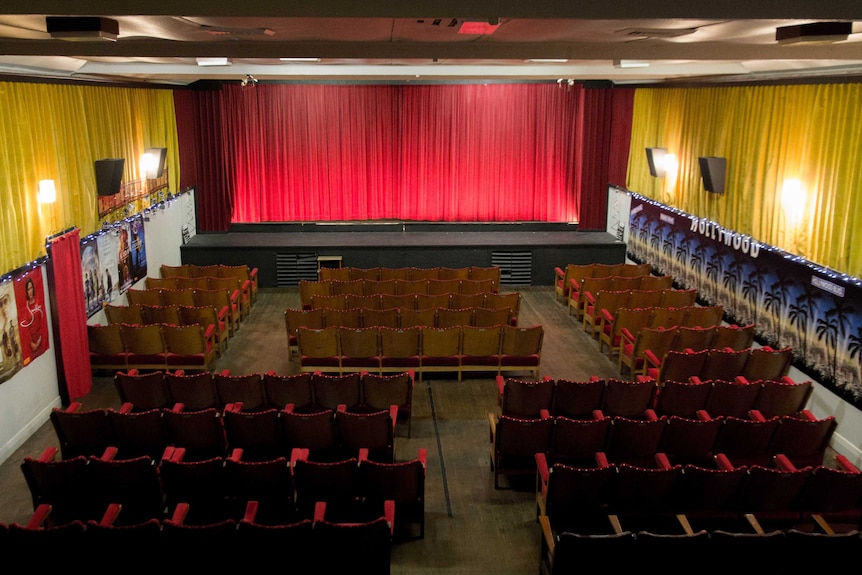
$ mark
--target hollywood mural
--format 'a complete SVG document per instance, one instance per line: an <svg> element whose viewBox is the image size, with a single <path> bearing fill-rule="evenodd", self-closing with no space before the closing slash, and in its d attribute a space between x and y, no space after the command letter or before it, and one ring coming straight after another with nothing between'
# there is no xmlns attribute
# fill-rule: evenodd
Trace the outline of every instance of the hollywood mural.
<svg viewBox="0 0 862 575"><path fill-rule="evenodd" d="M726 321L742 325L755 324L757 342L776 348L792 347L796 367L857 407L862 408L862 281L816 265L806 260L721 227L713 222L679 211L636 194L630 194L627 253L630 259L639 263L651 262L656 273L672 275L678 287L697 290L700 304L725 306Z"/></svg>

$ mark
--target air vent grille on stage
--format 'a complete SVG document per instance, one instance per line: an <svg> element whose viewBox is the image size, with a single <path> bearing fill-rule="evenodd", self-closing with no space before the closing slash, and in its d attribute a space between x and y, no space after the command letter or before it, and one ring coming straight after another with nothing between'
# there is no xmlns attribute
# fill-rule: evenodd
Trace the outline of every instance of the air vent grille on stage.
<svg viewBox="0 0 862 575"><path fill-rule="evenodd" d="M316 253L309 254L276 254L276 287L281 287L298 286L300 280L317 281L318 277L318 262Z"/></svg>
<svg viewBox="0 0 862 575"><path fill-rule="evenodd" d="M517 286L532 285L532 280L531 276L532 268L532 252L528 251L492 251L491 256L491 265L500 267L501 273L501 278L500 285Z"/></svg>

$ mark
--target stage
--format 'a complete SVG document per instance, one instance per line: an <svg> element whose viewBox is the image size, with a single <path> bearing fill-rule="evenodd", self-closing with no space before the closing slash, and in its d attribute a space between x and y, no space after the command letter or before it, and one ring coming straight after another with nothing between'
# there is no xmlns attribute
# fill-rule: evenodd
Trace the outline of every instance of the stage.
<svg viewBox="0 0 862 575"><path fill-rule="evenodd" d="M579 231L572 225L531 223L423 224L394 222L383 224L270 224L236 226L226 233L198 233L181 247L182 263L205 265L220 263L235 265L243 263L259 270L260 287L283 287L296 285L300 279L317 279L318 257L328 260L320 265L334 265L328 256L340 256L343 267L434 267L501 266L502 285L552 285L556 266L564 267L567 263L620 263L625 261L625 244L605 231Z"/></svg>

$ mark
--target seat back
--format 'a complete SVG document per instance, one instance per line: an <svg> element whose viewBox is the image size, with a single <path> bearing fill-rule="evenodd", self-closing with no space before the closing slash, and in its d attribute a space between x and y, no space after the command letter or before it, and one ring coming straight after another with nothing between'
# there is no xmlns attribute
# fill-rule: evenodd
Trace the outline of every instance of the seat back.
<svg viewBox="0 0 862 575"><path fill-rule="evenodd" d="M595 466L596 453L605 452L608 446L612 422L611 418L572 419L567 417L555 416L547 453L549 461L553 463L563 463L577 467Z"/></svg>
<svg viewBox="0 0 862 575"><path fill-rule="evenodd" d="M654 380L646 379L635 381L628 381L615 378L607 378L602 406L602 412L609 416L619 416L633 418L644 418L647 409L651 409L654 404L655 396L657 392L657 385Z"/></svg>
<svg viewBox="0 0 862 575"><path fill-rule="evenodd" d="M663 416L656 419L635 419L627 417L614 416L609 434L607 452L608 460L613 463L624 463L641 467L653 467L655 463L655 456L659 451L668 418Z"/></svg>
<svg viewBox="0 0 862 575"><path fill-rule="evenodd" d="M542 410L552 410L555 388L555 381L548 379L536 381L530 381L508 377L503 379L503 390L500 399L500 408L502 414L518 417L539 417Z"/></svg>
<svg viewBox="0 0 862 575"><path fill-rule="evenodd" d="M713 343L713 347L719 349L729 348L737 350L749 348L753 342L755 324L749 324L742 326L735 324L722 324L715 327L715 337Z"/></svg>
<svg viewBox="0 0 862 575"><path fill-rule="evenodd" d="M190 373L180 372L166 372L164 377L167 388L170 394L172 404L181 403L188 411L197 411L207 409L222 410L224 406L220 401L211 372Z"/></svg>
<svg viewBox="0 0 862 575"><path fill-rule="evenodd" d="M311 384L314 400L314 411L327 410L336 410L339 405L344 405L349 409L356 409L362 404L361 385L361 376L359 372L335 375L319 373L311 374Z"/></svg>
<svg viewBox="0 0 862 575"><path fill-rule="evenodd" d="M740 350L722 349L709 349L708 356L700 374L700 378L705 381L714 380L732 381L742 374L749 355L749 349Z"/></svg>
<svg viewBox="0 0 862 575"><path fill-rule="evenodd" d="M797 382L785 379L760 380L760 390L752 408L758 410L766 417L790 415L794 415L805 409L808 401L813 391L813 385L811 380Z"/></svg>
<svg viewBox="0 0 862 575"><path fill-rule="evenodd" d="M239 402L243 411L260 411L271 408L267 400L261 373L254 373L239 375L233 375L223 372L214 372L213 378L220 405L223 407L227 405Z"/></svg>
<svg viewBox="0 0 862 575"><path fill-rule="evenodd" d="M592 419L594 411L602 409L606 384L605 379L591 378L586 380L557 379L555 383L555 391L552 412L553 416L561 416L576 419Z"/></svg>
<svg viewBox="0 0 862 575"><path fill-rule="evenodd" d="M723 422L720 418L710 419L701 419L682 417L672 415L667 418L667 422L659 448L660 452L666 454L672 464L692 464L706 466L714 464L714 447Z"/></svg>
<svg viewBox="0 0 862 575"><path fill-rule="evenodd" d="M723 305L703 306L698 306L694 305L688 307L683 321L681 325L688 327L713 327L721 324L724 312Z"/></svg>
<svg viewBox="0 0 862 575"><path fill-rule="evenodd" d="M184 411L176 409L164 410L163 415L169 444L178 447L185 448L185 461L198 461L225 456L227 447L224 428L220 412L214 408L210 408L194 411Z"/></svg>
<svg viewBox="0 0 862 575"><path fill-rule="evenodd" d="M274 459L278 457L287 457L291 453L285 447L281 434L281 426L279 420L279 410L272 408L248 412L228 407L223 414L223 421L226 437L228 454L237 449L242 449L242 460L247 461L265 461Z"/></svg>
<svg viewBox="0 0 862 575"><path fill-rule="evenodd" d="M169 408L172 404L170 394L164 378L166 372L160 371L152 371L144 373L123 371L115 371L113 381L121 403L130 403L135 410L144 411L155 409Z"/></svg>
<svg viewBox="0 0 862 575"><path fill-rule="evenodd" d="M368 449L368 459L393 463L395 455L394 432L395 422L389 409L368 413L353 413L343 410L337 411L335 415L336 432L340 446L344 453L358 453L360 449Z"/></svg>
<svg viewBox="0 0 862 575"><path fill-rule="evenodd" d="M725 416L714 449L715 453L724 453L734 465L755 465L770 466L773 458L770 449L772 438L780 423L777 417L761 421L730 416Z"/></svg>
<svg viewBox="0 0 862 575"><path fill-rule="evenodd" d="M693 381L668 379L663 381L658 388L655 403L655 411L658 415L677 416L692 419L696 417L699 410L705 410L712 415L721 415L709 412L707 408L708 399L712 390L712 384L708 382Z"/></svg>
<svg viewBox="0 0 862 575"><path fill-rule="evenodd" d="M50 412L49 417L60 447L62 459L69 459L80 455L87 456L95 455L100 457L107 447L115 445L115 437L104 409L81 410L79 404L75 403L69 408L53 408Z"/></svg>
<svg viewBox="0 0 862 575"><path fill-rule="evenodd" d="M267 400L269 406L278 409L284 409L287 404L293 404L296 411L306 411L311 410L313 403L313 394L311 384L312 373L308 372L284 375L268 371L263 374L262 380Z"/></svg>
<svg viewBox="0 0 862 575"><path fill-rule="evenodd" d="M703 380L711 384L711 389L705 409L711 416L731 416L739 418L748 418L748 413L754 406L762 386L760 382L748 382L744 380Z"/></svg>
<svg viewBox="0 0 862 575"><path fill-rule="evenodd" d="M329 326L317 329L308 328L300 326L297 330L297 341L301 372L309 372L324 369L328 371L340 372L339 326Z"/></svg>
<svg viewBox="0 0 862 575"><path fill-rule="evenodd" d="M751 348L748 359L741 373L745 377L750 381L761 380L778 380L787 375L792 359L792 348L788 347L778 349L774 349L768 346Z"/></svg>

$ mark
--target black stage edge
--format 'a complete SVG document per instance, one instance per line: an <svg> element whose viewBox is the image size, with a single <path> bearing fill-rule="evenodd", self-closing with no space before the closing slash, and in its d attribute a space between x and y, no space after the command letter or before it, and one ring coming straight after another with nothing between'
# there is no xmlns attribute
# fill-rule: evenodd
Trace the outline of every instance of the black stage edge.
<svg viewBox="0 0 862 575"><path fill-rule="evenodd" d="M456 267L500 265L502 273L502 285L553 285L555 267L573 263L621 263L625 261L625 244L605 231L578 231L576 225L563 223L460 223L382 222L364 223L346 222L342 223L318 223L250 224L234 225L227 233L199 233L181 247L181 259L184 264L208 265L221 263L231 265L245 264L259 269L259 285L264 288L296 285L300 279L316 279L318 256L340 256L343 267Z"/></svg>

